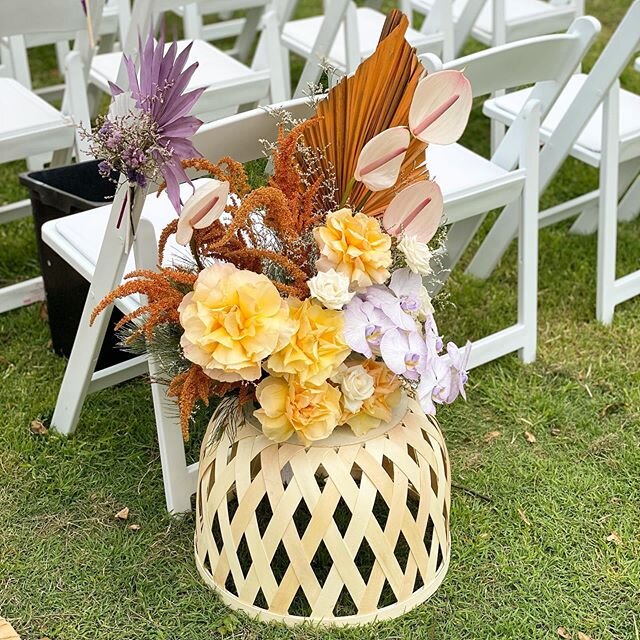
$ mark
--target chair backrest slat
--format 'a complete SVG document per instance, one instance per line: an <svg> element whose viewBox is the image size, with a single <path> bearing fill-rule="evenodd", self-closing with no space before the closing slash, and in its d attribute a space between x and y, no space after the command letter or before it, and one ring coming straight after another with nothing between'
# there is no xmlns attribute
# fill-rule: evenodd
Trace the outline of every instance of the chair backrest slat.
<svg viewBox="0 0 640 640"><path fill-rule="evenodd" d="M215 162L225 156L230 156L240 162L247 162L264 157L264 141L276 142L278 131L278 121L274 114L262 109L255 109L202 126L192 139L195 146L204 156ZM297 119L310 118L314 112L307 98L302 98L279 105Z"/></svg>
<svg viewBox="0 0 640 640"><path fill-rule="evenodd" d="M463 70L470 82L475 96L482 96L498 91L546 81L553 82L562 86L574 72L587 49L593 41L600 29L598 21L590 17L583 17L575 21L566 34L541 36L511 43L466 56L444 64L441 68ZM433 65L434 56L428 54L422 57L427 69Z"/></svg>
<svg viewBox="0 0 640 640"><path fill-rule="evenodd" d="M542 119L546 116L584 56L600 29L600 23L593 17L583 17L576 20L565 34L536 37L488 49L450 62L443 65L433 55L427 55L422 58L428 71L441 68L463 70L471 84L474 96L482 96L528 84L535 83L529 99L539 101ZM521 113L494 152L492 162L506 170L512 170L518 163L519 146L515 143L520 138L524 115Z"/></svg>

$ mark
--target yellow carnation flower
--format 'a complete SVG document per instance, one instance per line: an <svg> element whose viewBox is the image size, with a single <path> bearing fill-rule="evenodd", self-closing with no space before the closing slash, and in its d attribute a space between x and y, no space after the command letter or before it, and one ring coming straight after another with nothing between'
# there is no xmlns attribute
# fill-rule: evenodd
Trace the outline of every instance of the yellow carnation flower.
<svg viewBox="0 0 640 640"><path fill-rule="evenodd" d="M347 276L357 289L363 289L374 284L383 284L390 276L388 269L392 263L390 236L383 232L377 220L361 212L354 215L350 209L345 208L327 215L326 226L321 226L314 229L314 237L320 249L321 256L316 265L319 271L327 271L332 269Z"/></svg>
<svg viewBox="0 0 640 640"><path fill-rule="evenodd" d="M303 444L308 445L312 442L324 439L330 435L337 425L341 415L340 402L340 390L326 382L320 385L303 385L296 377L289 380L268 376L257 386L256 395L261 408L255 411L254 415L262 425L263 433L269 438L277 442L285 442L295 433Z"/></svg>
<svg viewBox="0 0 640 640"><path fill-rule="evenodd" d="M359 412L355 414L343 413L340 423L348 423L355 435L362 436L371 430L377 428L382 424L391 420L394 408L400 401L402 392L399 379L384 363L366 359L362 364L365 370L374 380L374 394L364 401Z"/></svg>
<svg viewBox="0 0 640 640"><path fill-rule="evenodd" d="M325 309L311 298L302 302L295 298L289 298L290 317L297 323L297 329L290 341L272 355L267 362L267 369L274 374L297 376L303 384L308 383L318 385L324 382L332 375L351 352L344 339L343 331L344 327L343 312Z"/></svg>
<svg viewBox="0 0 640 640"><path fill-rule="evenodd" d="M261 365L263 360L289 342L297 326L290 318L287 303L281 298L277 289L266 276L246 270L240 270L228 263L217 263L201 271L194 285L194 290L186 295L179 306L180 322L184 331L180 342L186 358L202 367L205 373L213 379L229 382L244 380L257 380L261 375Z"/></svg>

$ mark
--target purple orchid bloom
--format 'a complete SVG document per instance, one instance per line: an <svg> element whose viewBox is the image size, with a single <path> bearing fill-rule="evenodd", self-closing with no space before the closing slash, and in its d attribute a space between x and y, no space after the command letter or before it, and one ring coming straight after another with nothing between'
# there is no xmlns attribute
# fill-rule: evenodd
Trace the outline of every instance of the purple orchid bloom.
<svg viewBox="0 0 640 640"><path fill-rule="evenodd" d="M421 375L427 370L429 357L428 349L424 339L417 331L411 332L403 331L395 328L387 331L382 338L380 346L380 353L382 358L391 371L410 380L418 381Z"/></svg>
<svg viewBox="0 0 640 640"><path fill-rule="evenodd" d="M394 272L388 287L381 285L370 286L362 295L389 318L395 326L406 331L417 331L417 325L415 320L411 315L419 310L421 305L420 294L422 284L420 276L407 269L401 269Z"/></svg>
<svg viewBox="0 0 640 640"><path fill-rule="evenodd" d="M431 354L436 355L442 351L443 347L443 342L442 337L438 335L438 330L435 319L433 314L428 314L425 322L424 329L425 339L429 350Z"/></svg>
<svg viewBox="0 0 640 640"><path fill-rule="evenodd" d="M429 367L421 376L417 391L418 398L422 408L427 414L434 415L436 411L434 403L443 404L452 404L460 394L466 399L464 386L468 380L467 369L471 346L469 342L462 351L453 342L447 344L447 356L437 356L430 359Z"/></svg>
<svg viewBox="0 0 640 640"><path fill-rule="evenodd" d="M369 301L356 296L344 307L344 334L346 343L352 350L369 358L378 353L381 341L386 331L395 328L394 323L377 307Z"/></svg>
<svg viewBox="0 0 640 640"><path fill-rule="evenodd" d="M123 57L128 76L129 89L137 107L150 116L157 128L160 145L169 152L168 157L154 151L154 155L166 184L169 199L179 214L181 206L179 182L192 183L181 164L182 160L202 155L195 148L189 139L198 129L203 121L188 114L206 88L200 88L184 93L187 86L198 66L197 62L184 69L191 50L192 42L178 54L177 43L173 41L165 54L165 39L163 31L156 43L151 30L144 47L139 39L140 57L139 74L133 61L125 55ZM114 97L124 93L122 89L111 83L111 90Z"/></svg>
<svg viewBox="0 0 640 640"><path fill-rule="evenodd" d="M450 378L448 387L448 391L442 403L451 404L460 394L466 401L466 393L464 387L468 380L468 374L467 369L470 355L471 343L467 342L464 349L460 349L452 342L447 343L447 353L449 357L449 374Z"/></svg>

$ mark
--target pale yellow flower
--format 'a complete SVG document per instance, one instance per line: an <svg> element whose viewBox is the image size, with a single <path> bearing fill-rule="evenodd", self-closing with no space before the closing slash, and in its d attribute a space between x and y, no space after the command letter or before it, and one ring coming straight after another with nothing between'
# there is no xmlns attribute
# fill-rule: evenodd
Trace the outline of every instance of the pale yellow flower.
<svg viewBox="0 0 640 640"><path fill-rule="evenodd" d="M312 442L324 439L330 435L338 424L341 414L339 390L326 382L319 385L303 385L296 377L289 380L268 376L257 386L256 396L261 408L255 411L254 416L260 421L264 435L277 442L285 442L295 433L303 444L308 445Z"/></svg>
<svg viewBox="0 0 640 640"><path fill-rule="evenodd" d="M326 225L314 228L314 237L320 249L321 256L316 265L319 271L326 271L332 269L347 276L352 284L359 289L363 289L374 284L382 284L390 277L388 269L392 263L390 236L383 232L377 220L361 212L354 215L350 209L345 208L327 215Z"/></svg>
<svg viewBox="0 0 640 640"><path fill-rule="evenodd" d="M266 276L246 270L240 270L228 263L217 263L201 271L194 285L194 290L186 295L179 306L180 322L185 332L180 341L186 358L202 367L205 373L213 379L230 382L244 380L257 380L261 375L261 365L263 360L288 343L298 324L290 319L288 305L281 297L277 289Z"/></svg>
<svg viewBox="0 0 640 640"><path fill-rule="evenodd" d="M374 379L374 393L362 403L360 411L356 414L347 413L342 416L341 423L347 423L357 436L363 436L371 430L377 428L382 424L391 420L394 409L401 400L402 391L399 378L383 363L371 360L367 360L362 363L363 368Z"/></svg>
<svg viewBox="0 0 640 640"><path fill-rule="evenodd" d="M289 298L290 317L296 323L297 328L291 339L269 358L266 367L270 373L286 376L294 375L304 384L313 384L318 385L324 382L332 375L351 352L344 339L343 331L344 321L342 312L325 309L315 301L308 299L303 302L295 298Z"/></svg>

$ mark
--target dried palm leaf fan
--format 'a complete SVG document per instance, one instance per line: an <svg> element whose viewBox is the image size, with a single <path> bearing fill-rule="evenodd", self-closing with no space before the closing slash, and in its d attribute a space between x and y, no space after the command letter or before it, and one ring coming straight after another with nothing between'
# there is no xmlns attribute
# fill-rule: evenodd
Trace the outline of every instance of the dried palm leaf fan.
<svg viewBox="0 0 640 640"><path fill-rule="evenodd" d="M329 184L334 173L339 203L354 173L360 151L371 138L388 128L407 125L410 107L414 92L424 70L414 50L404 38L409 23L407 17L398 10L393 10L387 17L376 51L360 65L354 75L344 79L328 93L328 97L317 105L317 118L304 129L303 138L310 147L323 150L322 156L316 159ZM362 183L356 183L350 195L349 201L353 207L363 209L369 215L381 215L397 191L404 186L428 177L424 161L427 144L413 137L403 163L400 180L395 188L371 194ZM299 158L302 168L311 171L304 158Z"/></svg>

